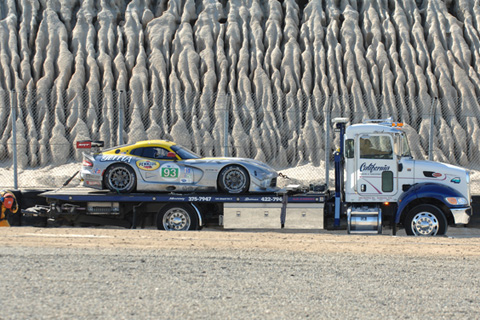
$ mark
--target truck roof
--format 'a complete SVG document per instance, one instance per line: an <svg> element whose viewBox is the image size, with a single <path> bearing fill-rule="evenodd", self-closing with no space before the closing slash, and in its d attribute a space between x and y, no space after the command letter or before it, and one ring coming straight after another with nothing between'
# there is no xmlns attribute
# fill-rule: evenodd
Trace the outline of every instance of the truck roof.
<svg viewBox="0 0 480 320"><path fill-rule="evenodd" d="M364 123L360 124L356 124L346 127L346 134L347 138L352 138L356 135L360 134L379 133L399 133L404 131L398 127L394 127L390 122L389 124L385 123Z"/></svg>

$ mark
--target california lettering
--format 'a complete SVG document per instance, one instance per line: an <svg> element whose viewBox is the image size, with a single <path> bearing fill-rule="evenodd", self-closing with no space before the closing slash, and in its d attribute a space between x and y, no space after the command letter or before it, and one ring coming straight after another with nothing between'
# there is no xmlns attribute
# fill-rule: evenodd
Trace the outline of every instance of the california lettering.
<svg viewBox="0 0 480 320"><path fill-rule="evenodd" d="M371 163L368 165L365 163L363 163L360 167L360 171L362 172L367 171L371 173L375 171L388 171L390 170L390 166L386 165L382 166L378 166L375 164Z"/></svg>

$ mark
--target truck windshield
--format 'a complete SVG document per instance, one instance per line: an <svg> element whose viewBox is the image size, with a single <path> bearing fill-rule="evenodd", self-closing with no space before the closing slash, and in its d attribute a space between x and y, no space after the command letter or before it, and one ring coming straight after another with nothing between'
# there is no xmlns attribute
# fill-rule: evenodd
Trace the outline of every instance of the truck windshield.
<svg viewBox="0 0 480 320"><path fill-rule="evenodd" d="M189 150L179 145L173 145L171 148L175 153L179 155L182 160L191 159L197 159L202 157Z"/></svg>

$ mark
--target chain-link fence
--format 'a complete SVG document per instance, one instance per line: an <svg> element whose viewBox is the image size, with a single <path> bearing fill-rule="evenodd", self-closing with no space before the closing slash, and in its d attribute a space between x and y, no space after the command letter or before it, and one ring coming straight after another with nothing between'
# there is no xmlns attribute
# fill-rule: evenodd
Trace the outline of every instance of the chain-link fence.
<svg viewBox="0 0 480 320"><path fill-rule="evenodd" d="M204 156L228 156L253 158L266 162L291 179L280 179L279 184L299 183L304 184L333 182L333 150L339 145L330 121L336 117L348 117L351 123L358 123L366 119L384 119L389 117L408 124L405 128L408 134L412 153L416 159L428 159L459 165L473 170L473 193L480 193L480 162L480 101L476 98L465 99L391 96L330 96L298 94L234 94L183 92L144 91L140 92L67 90L60 92L54 89L47 92L28 91L20 92L0 91L0 119L2 134L0 140L0 187L27 188L58 188L81 168L82 150L75 149L76 140L103 140L106 148L147 139L165 139L174 141ZM71 185L80 185L79 177L72 180Z"/></svg>

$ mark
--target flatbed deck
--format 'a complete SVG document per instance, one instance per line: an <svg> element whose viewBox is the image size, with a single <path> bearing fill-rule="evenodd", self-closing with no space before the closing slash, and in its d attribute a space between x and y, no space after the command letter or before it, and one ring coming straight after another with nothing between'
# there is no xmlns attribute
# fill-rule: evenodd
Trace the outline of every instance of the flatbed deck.
<svg viewBox="0 0 480 320"><path fill-rule="evenodd" d="M303 193L287 195L286 191L278 193L238 195L214 193L156 193L152 192L146 193L116 193L105 190L100 191L83 188L69 188L56 191L48 191L39 195L48 199L77 202L88 202L90 201L101 202L194 202L231 203L235 202L250 203L283 203L285 194L287 197L286 201L289 203L324 203L327 197L325 193Z"/></svg>

